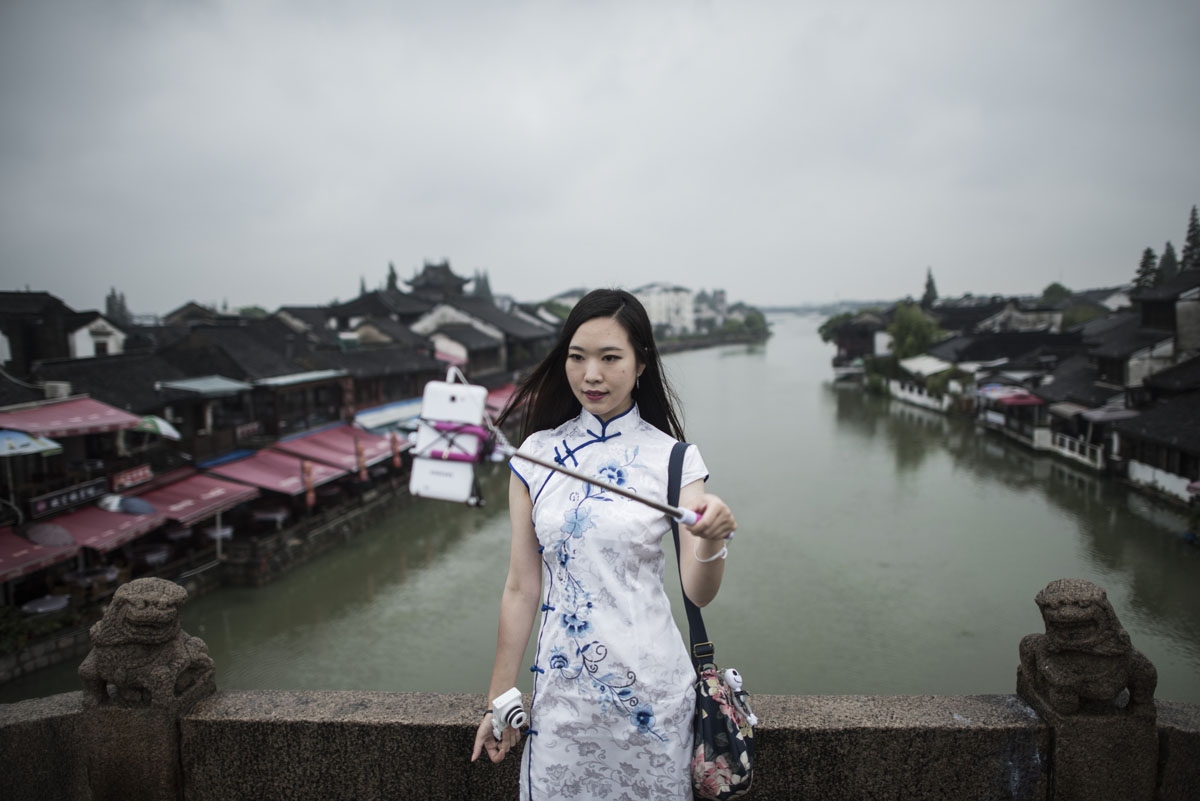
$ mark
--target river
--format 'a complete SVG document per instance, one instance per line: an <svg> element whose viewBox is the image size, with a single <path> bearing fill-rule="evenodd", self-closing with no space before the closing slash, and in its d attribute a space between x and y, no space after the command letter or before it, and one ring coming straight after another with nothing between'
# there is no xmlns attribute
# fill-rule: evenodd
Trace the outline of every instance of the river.
<svg viewBox="0 0 1200 801"><path fill-rule="evenodd" d="M1132 641L1159 669L1158 698L1200 703L1200 549L1179 539L1183 519L1124 487L925 410L829 385L831 348L815 334L820 318L774 316L774 335L766 345L725 347L669 355L665 366L684 402L687 437L700 445L712 475L708 486L732 505L739 521L720 595L704 613L721 664L741 669L751 692L786 694L965 694L1014 692L1020 637L1045 630L1033 598L1051 579L1086 578L1104 587ZM429 500L410 500L384 523L266 588L223 590L192 600L184 610L184 629L206 640L223 689L355 689L389 691L484 692L494 651L497 605L507 561L506 468L500 464L483 476L487 507L474 509ZM70 663L0 686L0 702L79 688ZM668 572L672 595L678 600L677 580Z"/></svg>

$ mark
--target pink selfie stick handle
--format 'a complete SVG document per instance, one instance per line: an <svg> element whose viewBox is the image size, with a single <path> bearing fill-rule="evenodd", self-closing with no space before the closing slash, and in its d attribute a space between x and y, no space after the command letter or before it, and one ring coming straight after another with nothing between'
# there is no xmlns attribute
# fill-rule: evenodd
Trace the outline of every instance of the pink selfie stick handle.
<svg viewBox="0 0 1200 801"><path fill-rule="evenodd" d="M692 510L684 508L679 508L676 520L683 525L692 526L699 522L701 516Z"/></svg>
<svg viewBox="0 0 1200 801"><path fill-rule="evenodd" d="M478 455L474 455L467 453L431 450L427 458L434 460L440 460L462 462L478 462Z"/></svg>

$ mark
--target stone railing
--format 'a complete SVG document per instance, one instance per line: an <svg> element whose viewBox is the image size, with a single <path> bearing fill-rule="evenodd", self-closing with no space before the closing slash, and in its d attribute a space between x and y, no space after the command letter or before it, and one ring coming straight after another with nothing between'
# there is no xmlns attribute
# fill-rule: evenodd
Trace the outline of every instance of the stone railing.
<svg viewBox="0 0 1200 801"><path fill-rule="evenodd" d="M501 799L517 797L518 759L511 757L498 765L468 759L483 700L482 696L351 692L215 692L206 647L178 629L176 584L148 578L128 584L92 633L95 646L80 670L85 690L0 707L0 753L5 798L54 801L260 799ZM934 696L756 696L756 775L751 800L818 798L827 801L883 799L1058 801L1182 801L1200 796L1200 706L1153 700L1154 668L1132 647L1098 587L1070 581L1051 583L1038 597L1048 631L1022 640L1017 695L940 697ZM1090 657L1062 641L1080 642L1083 629L1094 634Z"/></svg>

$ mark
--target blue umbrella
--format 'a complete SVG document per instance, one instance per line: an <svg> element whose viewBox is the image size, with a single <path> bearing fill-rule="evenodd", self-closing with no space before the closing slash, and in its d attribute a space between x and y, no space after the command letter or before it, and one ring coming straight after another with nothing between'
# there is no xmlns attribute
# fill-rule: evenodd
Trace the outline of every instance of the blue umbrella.
<svg viewBox="0 0 1200 801"><path fill-rule="evenodd" d="M4 457L17 455L40 454L47 456L60 453L62 449L58 443L50 439L12 430L0 429L0 456Z"/></svg>
<svg viewBox="0 0 1200 801"><path fill-rule="evenodd" d="M137 515L151 515L156 513L156 510L152 504L138 497L126 497L121 499L119 506L119 511L126 514Z"/></svg>

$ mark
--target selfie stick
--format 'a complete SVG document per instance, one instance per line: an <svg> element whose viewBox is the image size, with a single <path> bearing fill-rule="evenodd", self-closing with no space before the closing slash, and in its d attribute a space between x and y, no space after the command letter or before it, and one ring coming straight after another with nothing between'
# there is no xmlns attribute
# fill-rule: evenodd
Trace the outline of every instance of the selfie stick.
<svg viewBox="0 0 1200 801"><path fill-rule="evenodd" d="M546 460L523 453L512 446L498 429L493 426L488 428L467 424L445 421L429 421L433 427L444 434L454 433L475 436L481 442L491 435L495 436L494 450L510 458L518 458L593 485L605 491L639 502L667 515L683 525L692 526L699 521L700 515L691 510L658 502L626 489L598 480L585 474L565 467L555 462ZM443 450L431 450L427 458L467 462L477 462L482 454L467 451Z"/></svg>

